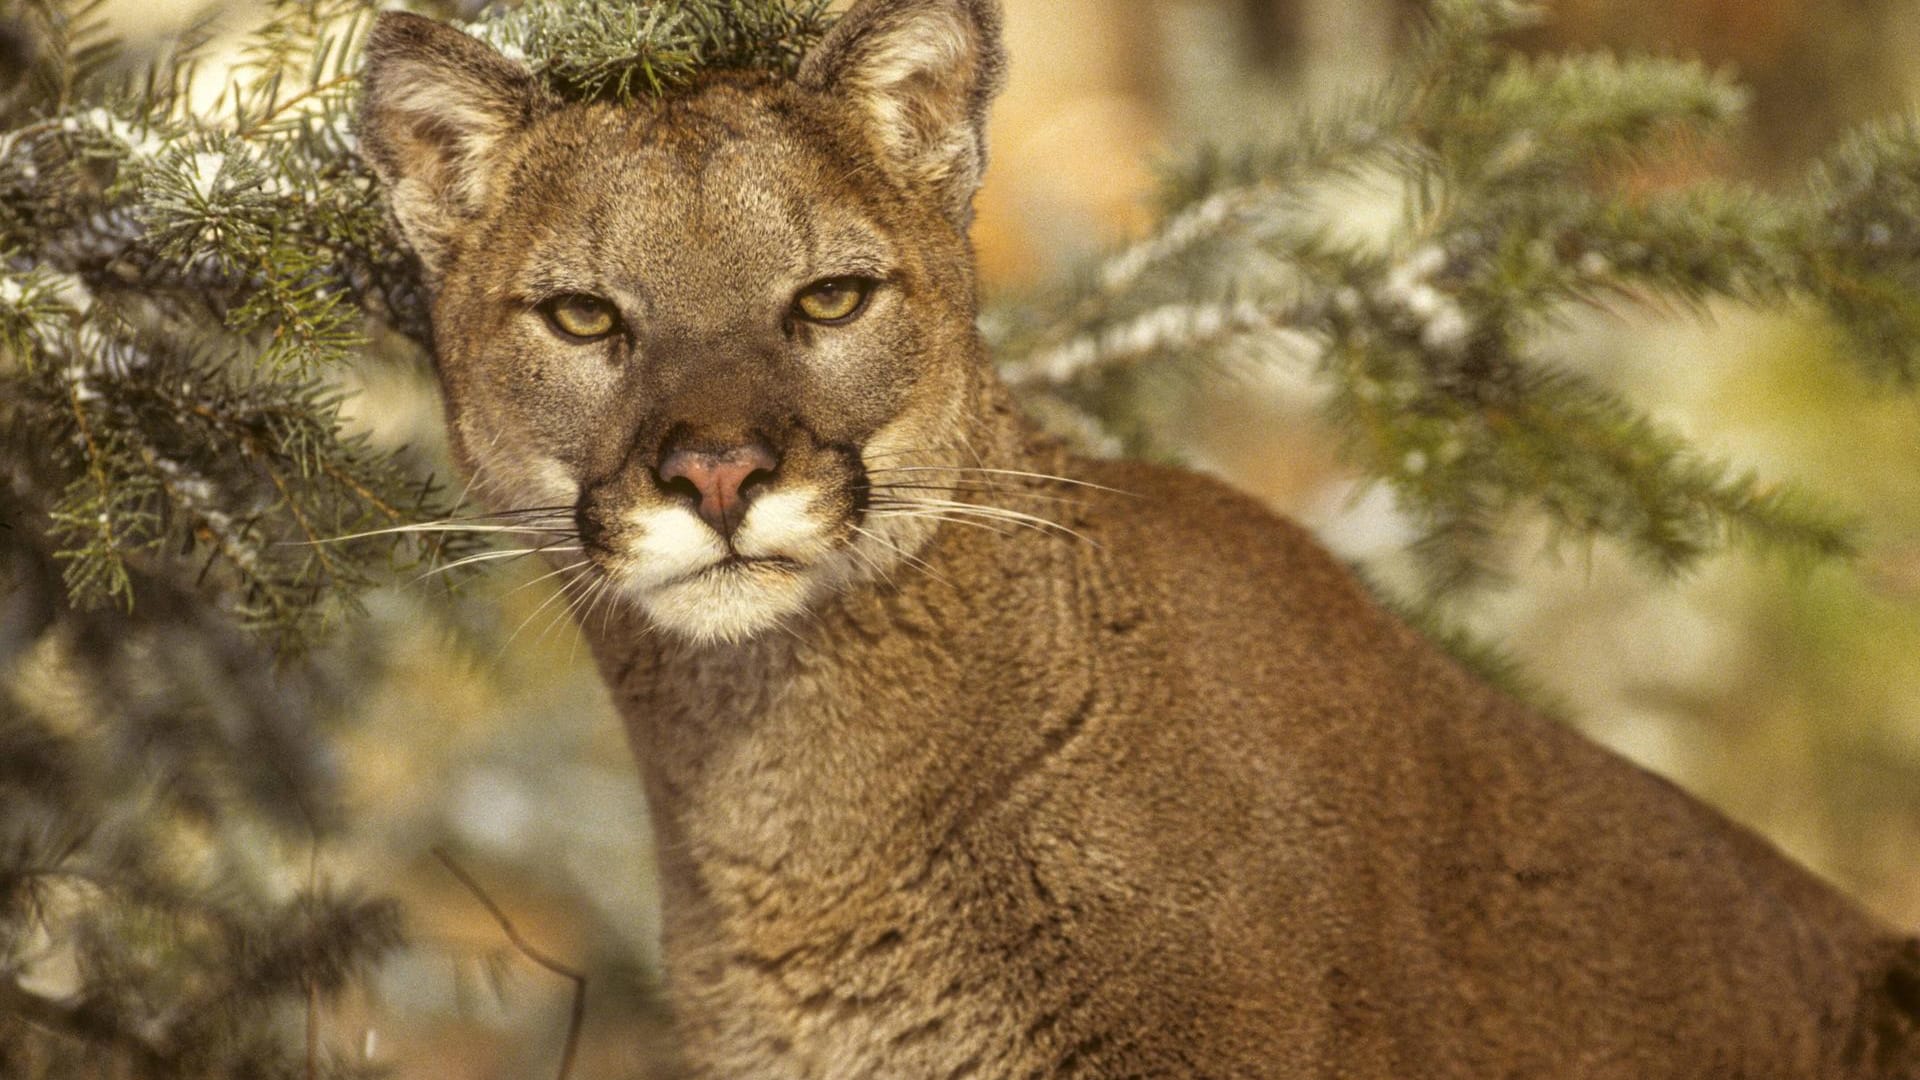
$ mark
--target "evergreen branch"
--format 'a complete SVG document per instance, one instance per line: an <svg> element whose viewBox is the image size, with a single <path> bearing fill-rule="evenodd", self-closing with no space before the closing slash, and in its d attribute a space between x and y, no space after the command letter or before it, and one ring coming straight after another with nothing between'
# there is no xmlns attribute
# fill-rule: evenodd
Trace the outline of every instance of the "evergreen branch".
<svg viewBox="0 0 1920 1080"><path fill-rule="evenodd" d="M646 0L536 0L516 10L476 24L469 29L510 56L526 58L549 87L567 99L630 102L640 96L659 96L687 86L707 71L756 70L791 75L807 48L831 26L830 0Z"/></svg>
<svg viewBox="0 0 1920 1080"><path fill-rule="evenodd" d="M1866 127L1847 139L1816 169L1808 185L1817 230L1808 288L1859 348L1855 354L1870 373L1909 388L1920 383L1920 115L1908 115Z"/></svg>
<svg viewBox="0 0 1920 1080"><path fill-rule="evenodd" d="M105 1046L128 1055L149 1075L164 1075L173 1059L165 1048L115 1022L113 1017L84 1003L76 1004L55 1001L26 991L11 979L0 978L0 1024L10 1018L74 1040L89 1046Z"/></svg>
<svg viewBox="0 0 1920 1080"><path fill-rule="evenodd" d="M1223 339L1297 321L1291 313L1266 309L1249 302L1222 302L1210 304L1175 304L1157 308L1120 325L1086 333L1059 346L1022 359L1018 366L1006 368L1004 378L1015 391L1041 385L1059 388L1070 385L1093 371L1110 376L1116 369L1170 352L1198 350L1217 346Z"/></svg>
<svg viewBox="0 0 1920 1080"><path fill-rule="evenodd" d="M477 881L443 848L434 847L431 852L447 869L481 904L500 927L516 951L542 968L573 983L574 989L567 1034L557 1080L567 1080L572 1070L584 1021L588 980L586 975L551 957L526 940L507 915Z"/></svg>
<svg viewBox="0 0 1920 1080"><path fill-rule="evenodd" d="M1405 118L1412 107L1408 89L1394 82L1380 90L1334 106L1324 114L1304 113L1294 118L1284 140L1229 149L1206 144L1177 161L1161 164L1156 202L1165 221L1213 197L1240 189L1260 189L1273 193L1311 182L1316 183L1349 178L1375 165L1408 172L1427 163L1428 150L1419 143ZM1219 217L1219 210L1200 217ZM1158 232L1177 231L1165 225Z"/></svg>
<svg viewBox="0 0 1920 1080"><path fill-rule="evenodd" d="M1578 169L1654 151L1664 138L1680 135L1715 136L1744 114L1747 95L1724 74L1713 73L1696 63L1650 58L1621 59L1602 54L1540 59L1510 56L1483 88L1443 103L1428 100L1408 118L1414 137L1442 160L1456 182L1522 185L1571 175Z"/></svg>
<svg viewBox="0 0 1920 1080"><path fill-rule="evenodd" d="M1098 269L1095 279L1102 294L1109 296L1125 293L1155 271L1246 222L1261 210L1272 194L1250 185L1217 192L1184 207L1153 234L1105 261ZM1089 311L1102 300L1098 294L1082 302L1077 313ZM1197 182L1195 186L1209 182L1211 177Z"/></svg>
<svg viewBox="0 0 1920 1080"><path fill-rule="evenodd" d="M1436 592L1486 575L1497 521L1526 508L1571 535L1616 537L1663 572L1681 568L1739 539L1830 558L1852 554L1851 532L1796 496L1700 460L1688 445L1593 385L1541 367L1517 343L1577 305L1821 304L1858 344L1863 362L1901 382L1920 378L1920 118L1877 126L1843 145L1800 198L1710 179L1652 187L1621 182L1694 138L1718 136L1743 114L1744 93L1724 76L1692 63L1594 56L1529 59L1498 40L1538 16L1530 5L1443 0L1415 60L1385 88L1323 118L1303 117L1274 142L1231 155L1208 149L1166 173L1157 228L1082 274L1078 287L1040 304L1040 314L998 313L990 322L1008 381L1051 414L1050 427L1079 435L1141 428L1134 386L1145 370L1203 369L1231 350L1325 357L1316 372L1334 423L1350 429L1360 465L1393 483L1429 530L1423 549ZM1404 192L1401 220L1379 248L1329 244L1335 223L1317 220L1325 187L1367 172ZM1134 444L1177 445L1152 431Z"/></svg>
<svg viewBox="0 0 1920 1080"><path fill-rule="evenodd" d="M355 84L358 79L358 72L345 72L310 87L275 105L259 116L237 126L234 134L241 139L251 139L263 134L275 120L308 101Z"/></svg>
<svg viewBox="0 0 1920 1080"><path fill-rule="evenodd" d="M81 311L71 298L74 294L85 291L72 276L38 266L18 275L5 273L4 266L12 257L0 251L0 357L29 368L60 332L49 324L59 321L71 322Z"/></svg>
<svg viewBox="0 0 1920 1080"><path fill-rule="evenodd" d="M1445 546L1459 546L1462 561L1443 563L1434 590L1441 593L1475 577L1472 536L1485 535L1494 520L1525 504L1535 507L1568 536L1612 536L1663 574L1681 571L1736 539L1764 542L1818 559L1850 557L1855 551L1852 529L1808 508L1791 491L1767 487L1751 476L1728 480L1726 468L1701 461L1686 442L1658 428L1628 406L1576 377L1507 358L1478 357L1488 371L1458 388L1422 378L1418 360L1373 356L1366 345L1342 350L1343 361L1365 371L1328 406L1367 471L1387 478Z"/></svg>
<svg viewBox="0 0 1920 1080"><path fill-rule="evenodd" d="M1674 191L1640 195L1598 195L1561 191L1551 198L1511 199L1458 212L1454 229L1467 268L1458 287L1471 305L1505 307L1517 317L1550 316L1567 302L1601 306L1613 301L1674 301L1694 307L1719 298L1756 306L1789 302L1804 285L1809 240L1804 215L1783 201L1741 186L1707 182Z"/></svg>
<svg viewBox="0 0 1920 1080"><path fill-rule="evenodd" d="M88 419L79 380L67 381L67 398L79 437L85 449L87 473L97 492L99 509L95 518L99 539L96 548L106 553L110 561L106 598L122 597L127 605L132 604L131 583L121 562L115 556L121 547L114 531L115 521L108 508L114 504L114 486L107 474L105 455ZM77 560L72 564L77 567L88 565ZM75 515L68 514L68 521L72 522ZM70 586L78 583L70 579Z"/></svg>
<svg viewBox="0 0 1920 1080"><path fill-rule="evenodd" d="M1459 111L1460 104L1482 91L1495 77L1508 54L1500 39L1544 21L1543 7L1531 0L1432 0L1426 10L1426 25L1406 65L1405 83L1411 88L1413 109L1428 115L1444 115Z"/></svg>

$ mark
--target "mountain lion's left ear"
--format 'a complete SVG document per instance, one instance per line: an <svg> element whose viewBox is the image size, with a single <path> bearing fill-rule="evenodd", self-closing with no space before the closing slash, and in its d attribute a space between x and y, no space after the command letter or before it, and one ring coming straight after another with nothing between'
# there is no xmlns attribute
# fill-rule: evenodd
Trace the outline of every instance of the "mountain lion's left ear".
<svg viewBox="0 0 1920 1080"><path fill-rule="evenodd" d="M908 184L936 192L949 218L963 231L972 219L972 201L986 167L985 128L989 104L1004 82L1005 65L998 0L863 0L839 20L803 62L797 78L804 87L849 99L866 117L869 132Z"/></svg>

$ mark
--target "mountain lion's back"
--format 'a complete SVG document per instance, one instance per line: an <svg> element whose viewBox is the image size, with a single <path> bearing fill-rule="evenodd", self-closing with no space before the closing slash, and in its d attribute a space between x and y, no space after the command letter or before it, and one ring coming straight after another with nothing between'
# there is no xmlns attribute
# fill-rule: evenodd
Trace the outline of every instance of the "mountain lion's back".
<svg viewBox="0 0 1920 1080"><path fill-rule="evenodd" d="M1350 1063L1364 1046L1386 1076L1797 1077L1920 1075L1913 1034L1920 1008L1920 949L1888 935L1837 892L1678 789L1490 689L1385 610L1306 532L1219 483L1189 473L1134 463L1077 463L1076 474L1125 494L1090 491L1073 525L1094 542L1077 553L1082 575L1101 584L1089 620L1102 636L1100 675L1112 683L1113 743L1135 747L1099 784L1141 818L1130 834L1160 850L1160 915L1201 925L1228 980L1219 984L1220 1020L1244 1022L1253 1048L1281 1021ZM1206 881L1242 883L1210 894ZM1092 818L1106 798L1088 797Z"/></svg>

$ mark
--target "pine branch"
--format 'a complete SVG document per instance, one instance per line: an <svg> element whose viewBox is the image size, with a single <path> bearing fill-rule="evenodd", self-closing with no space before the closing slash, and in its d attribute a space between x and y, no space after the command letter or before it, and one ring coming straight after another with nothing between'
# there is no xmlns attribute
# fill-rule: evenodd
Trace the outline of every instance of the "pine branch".
<svg viewBox="0 0 1920 1080"><path fill-rule="evenodd" d="M571 982L574 987L567 1034L557 1076L559 1080L566 1080L571 1074L584 1021L588 982L584 974L550 956L525 939L510 918L484 889L445 849L436 847L432 853L446 868L482 905L499 926L517 952L542 968Z"/></svg>
<svg viewBox="0 0 1920 1080"><path fill-rule="evenodd" d="M658 0L645 4L624 0L543 0L473 26L474 32L511 56L527 58L550 88L567 99L628 102L639 96L658 96L686 86L703 73L715 71L750 69L791 74L808 47L822 36L831 23L830 0Z"/></svg>
<svg viewBox="0 0 1920 1080"><path fill-rule="evenodd" d="M1856 356L1866 371L1910 390L1920 379L1920 116L1910 115L1869 126L1846 140L1815 173L1809 184L1814 236L1805 285L1859 348Z"/></svg>
<svg viewBox="0 0 1920 1080"><path fill-rule="evenodd" d="M1723 133L1745 113L1746 94L1725 75L1713 73L1695 63L1649 58L1622 59L1603 54L1539 59L1510 56L1485 85L1450 95L1430 95L1420 100L1409 118L1412 138L1432 148L1442 167L1461 183L1529 186L1577 174L1592 164L1627 161L1656 152L1666 141L1682 136L1712 137Z"/></svg>
<svg viewBox="0 0 1920 1080"><path fill-rule="evenodd" d="M1393 484L1408 512L1425 524L1429 598L1497 576L1495 538L1515 514L1539 515L1566 535L1615 537L1661 573L1681 570L1737 542L1838 559L1852 553L1851 530L1803 497L1708 461L1625 402L1537 358L1530 341L1580 307L1702 308L1715 302L1824 308L1858 344L1861 362L1895 382L1911 383L1920 354L1920 122L1879 125L1845 144L1802 192L1774 193L1719 180L1628 185L1699 141L1725 134L1743 113L1745 94L1725 77L1694 64L1647 58L1519 56L1502 39L1539 17L1530 4L1441 0L1421 45L1392 81L1325 116L1295 119L1269 143L1229 154L1208 148L1166 174L1157 228L1079 276L1074 286L988 320L1009 382L1043 405L1053 425L1078 443L1162 447L1179 446L1178 433L1153 430L1132 389L1170 372L1219 370L1227 356L1262 355L1309 366L1330 419L1364 472ZM1401 194L1399 226L1377 247L1332 243L1325 192L1357 178Z"/></svg>
<svg viewBox="0 0 1920 1080"><path fill-rule="evenodd" d="M23 990L10 979L0 978L0 1031L10 1022L28 1024L90 1046L102 1046L130 1056L138 1068L148 1075L166 1075L172 1059L166 1049L116 1023L113 1017L83 1003L73 1004L51 1000Z"/></svg>

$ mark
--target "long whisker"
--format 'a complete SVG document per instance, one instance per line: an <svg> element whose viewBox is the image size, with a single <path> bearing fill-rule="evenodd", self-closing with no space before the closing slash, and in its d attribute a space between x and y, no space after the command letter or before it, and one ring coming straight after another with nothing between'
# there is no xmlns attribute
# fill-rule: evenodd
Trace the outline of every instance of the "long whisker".
<svg viewBox="0 0 1920 1080"><path fill-rule="evenodd" d="M572 535L576 530L555 526L531 526L468 524L460 524L449 522L429 522L385 528L336 537L300 542L295 546L311 546L340 543L382 536L449 532L483 534L494 533L557 534Z"/></svg>
<svg viewBox="0 0 1920 1080"><path fill-rule="evenodd" d="M524 507L501 510L477 510L471 513L451 515L441 520L470 520L531 515L552 516L570 516L577 511L575 506L566 504L557 504L549 506Z"/></svg>
<svg viewBox="0 0 1920 1080"><path fill-rule="evenodd" d="M1092 543L1091 539L1060 523L1040 516L1004 507L917 496L874 501L877 509L899 509L904 507L925 508L946 512L1000 520L1044 531L1058 531Z"/></svg>
<svg viewBox="0 0 1920 1080"><path fill-rule="evenodd" d="M598 583L596 579L576 578L562 586L561 593L567 594L567 600L555 614L551 616L536 640L542 642L559 627L567 622L573 610L593 592Z"/></svg>
<svg viewBox="0 0 1920 1080"><path fill-rule="evenodd" d="M1084 498L1071 495L1056 495L1016 489L986 481L958 480L947 484L933 483L876 483L868 485L871 492L901 491L984 492L1015 498L1023 498L1075 505L1084 505Z"/></svg>
<svg viewBox="0 0 1920 1080"><path fill-rule="evenodd" d="M584 550L581 546L546 546L485 552L464 557L442 566L436 567L417 576L413 583L452 572L465 567L487 562L518 559L550 552L578 552Z"/></svg>
<svg viewBox="0 0 1920 1080"><path fill-rule="evenodd" d="M516 586L501 596L502 600L508 599L529 588L536 586L557 576L571 572L589 564L591 559L582 559L547 573Z"/></svg>
<svg viewBox="0 0 1920 1080"><path fill-rule="evenodd" d="M885 466L867 469L870 476L880 474L902 472L969 473L1020 478L1052 483L1060 483L1135 498L1141 497L1134 493L1089 481L1049 474L1019 470L992 468L973 466L942 466L912 465L908 466Z"/></svg>
<svg viewBox="0 0 1920 1080"><path fill-rule="evenodd" d="M611 577L605 577L599 590L600 598L595 601L594 607L589 609L582 619L583 628L592 619L596 609L600 608L604 601L615 598L618 594ZM602 621L602 633L609 632L611 618L618 605L617 601L605 605Z"/></svg>
<svg viewBox="0 0 1920 1080"><path fill-rule="evenodd" d="M1003 536L1012 535L1012 531L977 519L950 516L941 512L900 509L896 510L872 510L872 516L879 517L910 518L949 523L956 525L974 527Z"/></svg>
<svg viewBox="0 0 1920 1080"><path fill-rule="evenodd" d="M584 628L590 621L595 611L606 598L611 595L613 579L609 577L602 577L596 581L592 594L592 603L584 608L580 616L580 624Z"/></svg>
<svg viewBox="0 0 1920 1080"><path fill-rule="evenodd" d="M451 521L485 521L497 519L571 519L576 512L575 507L555 505L549 506L517 507L493 510L473 509L468 512L448 515L440 520Z"/></svg>
<svg viewBox="0 0 1920 1080"><path fill-rule="evenodd" d="M557 589L518 625L503 645L502 654L514 643L529 624L557 600L568 595L569 590L581 580L578 576L565 582ZM583 559L575 566L585 566L591 561Z"/></svg>
<svg viewBox="0 0 1920 1080"><path fill-rule="evenodd" d="M845 549L892 588L897 588L897 584L886 568L882 565L870 554L861 550L857 545L848 545ZM851 527L863 535L873 538L873 534L856 525Z"/></svg>
<svg viewBox="0 0 1920 1080"><path fill-rule="evenodd" d="M566 608L562 613L561 618L573 616L578 612L590 609L588 605L603 592L610 578L602 577L593 581L583 593L580 599ZM576 631L568 653L568 664L570 668L577 657L577 650L580 642L584 636L585 617L575 619Z"/></svg>
<svg viewBox="0 0 1920 1080"><path fill-rule="evenodd" d="M1062 524L1030 515L1017 515L1002 508L986 508L965 504L926 506L916 508L903 504L877 507L876 513L881 515L920 514L946 521L975 523L991 528L984 523L999 523L1043 534L1069 537L1097 548L1102 546L1089 536ZM994 529L1004 535L1008 535L1002 530Z"/></svg>
<svg viewBox="0 0 1920 1080"><path fill-rule="evenodd" d="M858 525L851 525L854 531L891 551L903 561L916 568L935 580L950 587L954 587L951 581L933 569L931 565L923 559L909 552L897 543L881 534ZM850 547L849 550L858 550Z"/></svg>

